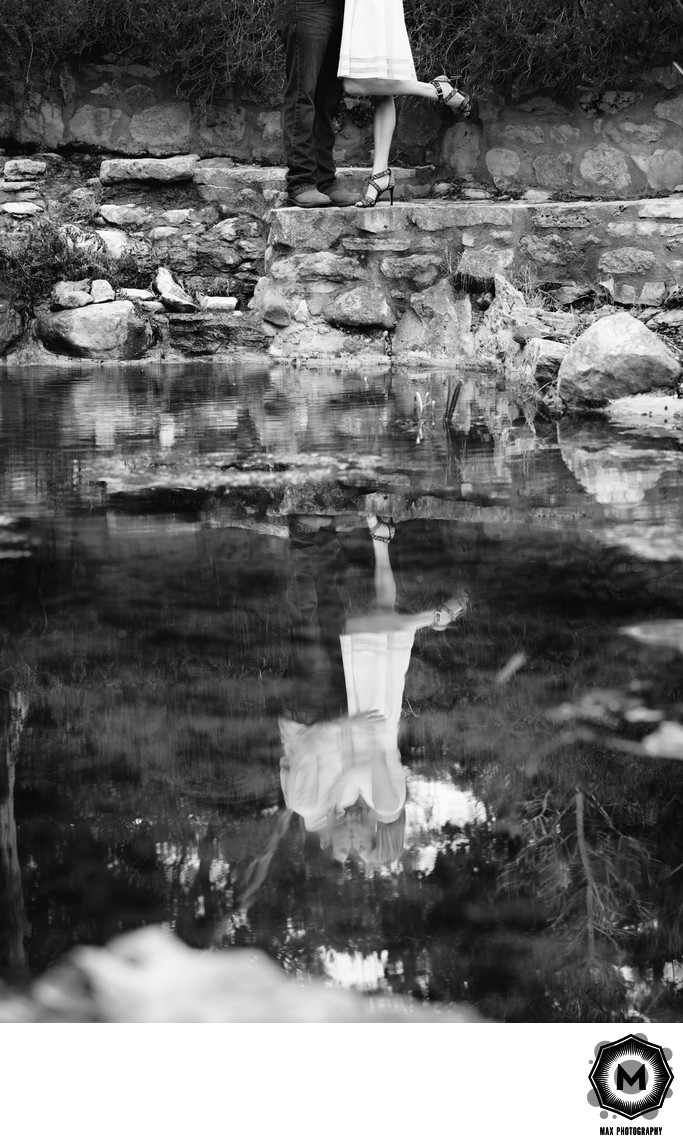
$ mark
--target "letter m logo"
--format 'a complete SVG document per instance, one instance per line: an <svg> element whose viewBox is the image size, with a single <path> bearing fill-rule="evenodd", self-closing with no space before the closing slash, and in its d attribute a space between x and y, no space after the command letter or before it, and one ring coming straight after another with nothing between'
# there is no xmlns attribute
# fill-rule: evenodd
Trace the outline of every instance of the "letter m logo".
<svg viewBox="0 0 683 1143"><path fill-rule="evenodd" d="M617 1090L631 1093L645 1090L647 1086L647 1073L644 1064L637 1066L635 1061L631 1061L628 1066L629 1071L621 1064L618 1065L616 1071L616 1084Z"/></svg>

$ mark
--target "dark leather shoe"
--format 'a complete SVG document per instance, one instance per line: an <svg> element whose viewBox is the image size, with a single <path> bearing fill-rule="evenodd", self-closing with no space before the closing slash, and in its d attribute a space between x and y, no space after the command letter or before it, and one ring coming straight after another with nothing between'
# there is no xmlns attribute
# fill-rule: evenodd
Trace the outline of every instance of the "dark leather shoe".
<svg viewBox="0 0 683 1143"><path fill-rule="evenodd" d="M336 183L324 191L329 198L333 206L345 206L354 205L357 201L359 196L356 192L350 189L345 189L340 185Z"/></svg>
<svg viewBox="0 0 683 1143"><path fill-rule="evenodd" d="M317 208L326 207L331 205L331 200L329 196L321 192L316 187L303 187L289 194L288 201L288 205L303 208Z"/></svg>

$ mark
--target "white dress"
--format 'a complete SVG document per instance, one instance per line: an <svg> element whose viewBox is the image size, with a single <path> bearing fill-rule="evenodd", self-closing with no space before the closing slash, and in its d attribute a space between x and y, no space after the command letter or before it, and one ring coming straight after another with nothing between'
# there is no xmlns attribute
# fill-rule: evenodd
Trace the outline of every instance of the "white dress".
<svg viewBox="0 0 683 1143"><path fill-rule="evenodd" d="M306 727L286 719L278 720L285 753L280 760L281 780L286 806L301 814L308 830L322 829L329 814L353 806L360 795L381 821L390 822L397 819L406 801L406 782L397 742L405 679L414 638L412 629L382 632L355 631L340 636L341 640L348 704L348 717ZM381 814L373 805L372 784L372 759L379 754L383 757L389 772L395 803Z"/></svg>
<svg viewBox="0 0 683 1143"><path fill-rule="evenodd" d="M338 75L344 77L363 79L377 78L408 81L415 81L417 77L405 23L402 0L346 0Z"/></svg>

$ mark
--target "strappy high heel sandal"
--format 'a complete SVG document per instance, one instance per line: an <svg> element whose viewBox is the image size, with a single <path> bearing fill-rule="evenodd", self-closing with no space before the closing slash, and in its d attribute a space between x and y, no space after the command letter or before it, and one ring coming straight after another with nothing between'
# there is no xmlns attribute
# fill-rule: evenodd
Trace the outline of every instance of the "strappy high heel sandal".
<svg viewBox="0 0 683 1143"><path fill-rule="evenodd" d="M438 102L444 105L448 104L456 95L460 95L464 101L456 107L448 108L452 111L463 118L467 118L471 115L473 108L473 104L470 96L458 89L457 83L443 74L430 81L437 93L437 98ZM445 95L441 83L446 83L451 87L451 91Z"/></svg>
<svg viewBox="0 0 683 1143"><path fill-rule="evenodd" d="M355 206L361 208L369 208L374 207L382 196L388 192L390 197L390 204L393 205L395 181L391 169L388 168L380 173L373 173L368 185L366 193L362 198L355 203ZM388 182L386 187L381 187L377 181L377 179L388 178ZM371 197L369 193L371 187L375 192L375 196Z"/></svg>
<svg viewBox="0 0 683 1143"><path fill-rule="evenodd" d="M392 519L388 521L375 515L366 517L366 522L373 539L386 544L391 543L395 535L396 529Z"/></svg>

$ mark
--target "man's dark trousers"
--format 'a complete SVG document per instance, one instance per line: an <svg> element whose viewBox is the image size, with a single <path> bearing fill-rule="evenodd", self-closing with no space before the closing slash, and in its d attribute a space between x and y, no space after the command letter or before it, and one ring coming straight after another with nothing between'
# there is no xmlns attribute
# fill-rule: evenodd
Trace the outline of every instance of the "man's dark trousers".
<svg viewBox="0 0 683 1143"><path fill-rule="evenodd" d="M287 173L287 189L290 195L313 186L324 192L334 183L336 169L333 157L334 135L333 121L342 95L342 83L337 74L340 50L344 0L282 0L279 9L280 28L286 57L286 80L283 115L283 140Z"/></svg>

